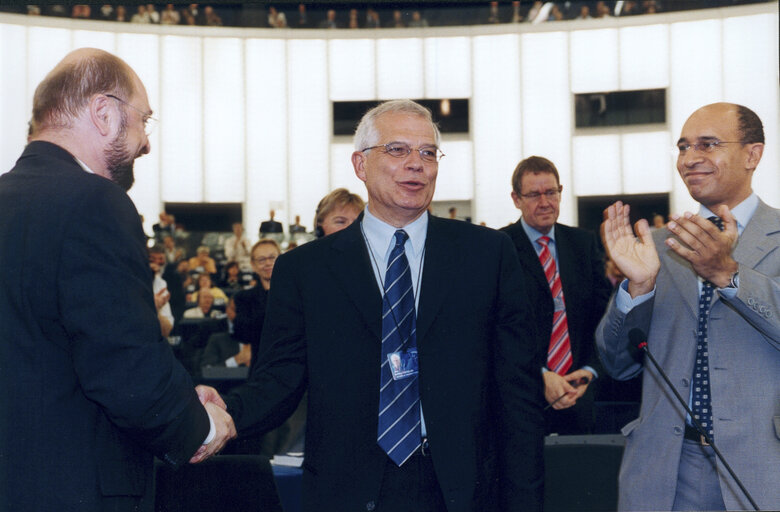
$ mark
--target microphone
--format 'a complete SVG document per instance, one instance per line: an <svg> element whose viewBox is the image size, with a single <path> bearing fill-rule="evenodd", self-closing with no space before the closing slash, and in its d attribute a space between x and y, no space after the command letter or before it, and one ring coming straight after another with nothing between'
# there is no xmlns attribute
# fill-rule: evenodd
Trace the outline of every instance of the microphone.
<svg viewBox="0 0 780 512"><path fill-rule="evenodd" d="M661 376L691 419L697 431L712 448L718 458L738 485L741 490L756 511L761 511L750 494L725 459L715 444L713 440L695 417L688 404L679 393L672 383L668 376L649 350L647 342L647 336L643 331L637 328L633 328L628 333L630 345L628 350L633 354L643 352L648 357L652 364Z"/></svg>
<svg viewBox="0 0 780 512"><path fill-rule="evenodd" d="M584 385L589 383L591 381L586 377L582 377L579 379L574 381L570 381L570 383L575 389L580 385ZM543 410L545 411L552 407L553 405L566 396L566 392L560 396L551 403L546 406Z"/></svg>

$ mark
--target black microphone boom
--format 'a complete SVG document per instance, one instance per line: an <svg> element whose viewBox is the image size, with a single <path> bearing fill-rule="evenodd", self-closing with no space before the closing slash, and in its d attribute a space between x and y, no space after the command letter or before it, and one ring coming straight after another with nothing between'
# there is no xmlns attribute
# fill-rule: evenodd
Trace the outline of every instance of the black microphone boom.
<svg viewBox="0 0 780 512"><path fill-rule="evenodd" d="M635 347L645 353L651 362L668 386L672 391L691 419L697 431L713 449L715 453L751 504L756 511L761 511L750 494L727 462L714 442L696 418L687 403L679 393L665 372L649 350L647 344L645 332L637 328L633 328L628 333L631 346Z"/></svg>

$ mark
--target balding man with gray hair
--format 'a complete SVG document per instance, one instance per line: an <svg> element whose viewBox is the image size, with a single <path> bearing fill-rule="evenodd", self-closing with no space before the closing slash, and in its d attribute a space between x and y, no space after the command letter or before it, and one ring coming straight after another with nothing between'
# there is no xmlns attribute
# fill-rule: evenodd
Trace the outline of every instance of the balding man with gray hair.
<svg viewBox="0 0 780 512"><path fill-rule="evenodd" d="M230 416L212 401L218 398L211 388L196 389L161 335L154 302L144 236L137 211L125 191L133 184L133 161L151 150L146 130L152 118L145 88L133 70L118 57L97 49L79 49L67 55L43 80L34 94L30 141L13 169L0 177L0 325L0 387L0 506L3 510L114 511L151 511L153 455L172 465L198 461L217 452L235 432Z"/></svg>

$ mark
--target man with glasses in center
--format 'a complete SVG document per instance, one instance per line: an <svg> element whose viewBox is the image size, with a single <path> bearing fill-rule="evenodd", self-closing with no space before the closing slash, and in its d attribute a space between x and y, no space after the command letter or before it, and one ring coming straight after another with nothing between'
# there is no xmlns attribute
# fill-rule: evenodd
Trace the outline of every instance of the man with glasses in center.
<svg viewBox="0 0 780 512"><path fill-rule="evenodd" d="M611 287L605 276L603 252L595 233L558 223L562 187L554 162L539 156L532 156L520 161L513 174L511 198L523 215L517 222L502 229L512 238L524 271L531 301L537 309L538 331L543 334L538 342L546 360L541 369L547 405L545 412L546 433L569 435L592 433L594 422L594 399L590 384L598 375L599 364L594 342L594 331L610 297Z"/></svg>
<svg viewBox="0 0 780 512"><path fill-rule="evenodd" d="M428 110L413 101L399 100L382 103L364 116L357 130L352 161L357 177L366 184L369 205L351 226L280 256L275 267L261 344L262 354L245 385L224 398L241 434L268 430L285 420L308 388L307 425L303 474L304 510L451 511L515 510L542 511L542 395L536 335L517 257L509 239L494 230L428 215L438 172L440 136Z"/></svg>

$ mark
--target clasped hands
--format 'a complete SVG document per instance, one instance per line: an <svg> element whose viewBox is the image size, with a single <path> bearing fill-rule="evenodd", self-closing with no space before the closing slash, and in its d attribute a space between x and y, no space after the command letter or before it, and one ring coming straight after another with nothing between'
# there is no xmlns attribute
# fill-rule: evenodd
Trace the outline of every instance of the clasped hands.
<svg viewBox="0 0 780 512"><path fill-rule="evenodd" d="M236 438L237 434L236 429L232 418L226 411L226 405L218 393L213 387L199 385L195 388L200 401L204 406L214 422L216 433L210 443L201 446L192 457L189 462L192 463L198 463L203 461L218 453L230 439Z"/></svg>
<svg viewBox="0 0 780 512"><path fill-rule="evenodd" d="M590 382L593 380L593 374L589 371L584 369L580 369L563 376L551 371L543 372L544 390L545 398L549 405L547 406L557 410L565 409L573 406L580 397L586 392ZM583 378L588 380L583 382Z"/></svg>
<svg viewBox="0 0 780 512"><path fill-rule="evenodd" d="M673 215L666 228L678 238L668 237L664 243L678 255L688 261L699 276L722 288L728 285L732 274L737 271L738 263L730 256L738 238L737 222L726 205L719 205L714 212L723 220L724 230L720 231L714 223L698 215L687 212L682 215ZM648 223L645 219L640 219L632 229L629 219L629 206L618 201L606 209L601 229L603 242L610 258L629 280L628 291L632 297L648 293L653 290L660 267L660 261L655 248Z"/></svg>

